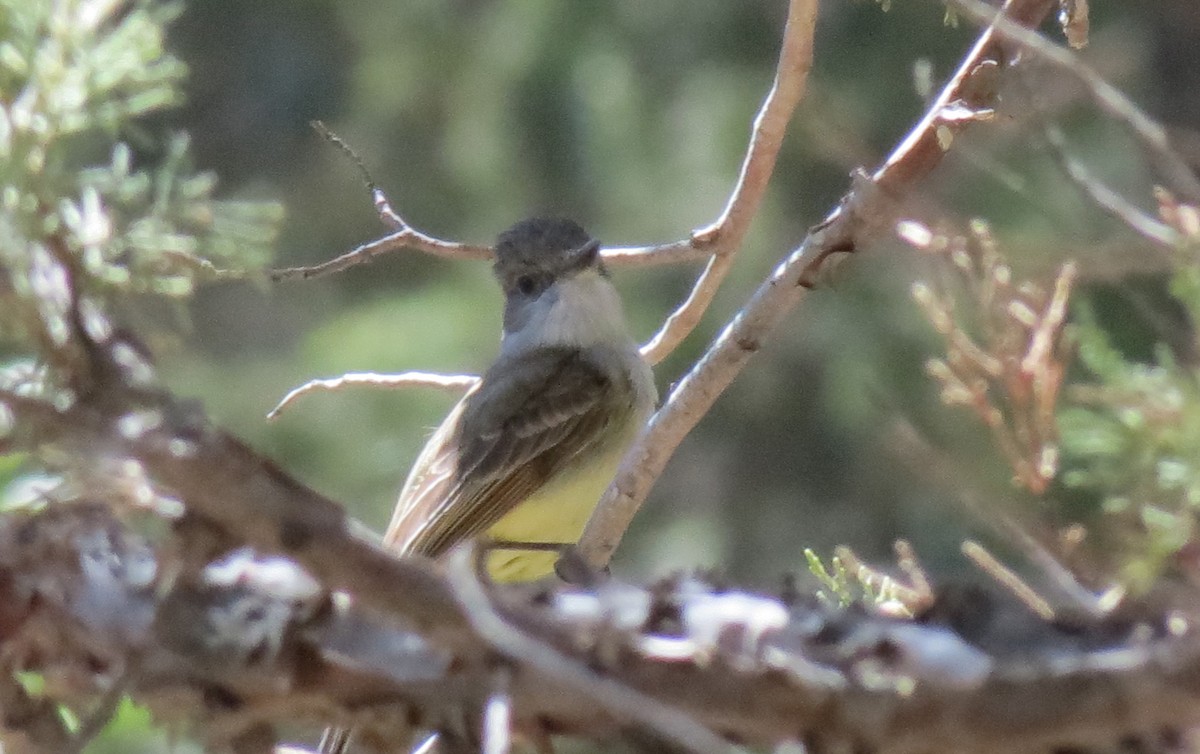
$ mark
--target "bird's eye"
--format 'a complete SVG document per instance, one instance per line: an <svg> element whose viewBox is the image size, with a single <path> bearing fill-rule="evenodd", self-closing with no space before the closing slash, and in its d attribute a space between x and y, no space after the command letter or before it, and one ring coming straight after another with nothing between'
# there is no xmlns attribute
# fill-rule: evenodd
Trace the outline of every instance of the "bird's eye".
<svg viewBox="0 0 1200 754"><path fill-rule="evenodd" d="M531 276L527 275L523 275L517 278L516 283L517 290L523 295L528 296L533 294L537 287L536 280Z"/></svg>

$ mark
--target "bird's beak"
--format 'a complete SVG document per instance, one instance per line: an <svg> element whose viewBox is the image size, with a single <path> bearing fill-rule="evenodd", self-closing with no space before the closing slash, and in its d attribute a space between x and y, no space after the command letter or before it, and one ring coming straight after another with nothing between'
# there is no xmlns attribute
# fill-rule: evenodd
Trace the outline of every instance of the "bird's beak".
<svg viewBox="0 0 1200 754"><path fill-rule="evenodd" d="M599 260L600 242L593 239L587 243L567 253L564 260L563 271L572 273L581 271L597 264Z"/></svg>

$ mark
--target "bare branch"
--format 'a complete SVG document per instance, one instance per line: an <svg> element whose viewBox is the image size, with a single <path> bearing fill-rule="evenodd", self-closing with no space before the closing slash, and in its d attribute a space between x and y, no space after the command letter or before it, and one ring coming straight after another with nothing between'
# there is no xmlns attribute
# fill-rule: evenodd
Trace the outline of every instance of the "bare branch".
<svg viewBox="0 0 1200 754"><path fill-rule="evenodd" d="M11 659L52 620L59 640L25 656L28 670L83 660L75 687L103 688L104 676L88 658L97 645L129 667L134 656L146 660L129 685L134 698L193 724L214 743L234 743L246 751L269 751L274 724L323 723L337 709L368 737L398 746L426 735L413 724L452 732L463 718L478 720L488 751L503 748L502 728L521 736L545 728L602 742L630 732L702 751L728 751L724 738L763 749L800 738L830 752L856 747L884 754L954 751L976 754L1107 748L1117 743L1169 736L1199 722L1200 643L1196 631L1164 623L1103 619L1060 628L987 591L934 594L935 604L920 623L802 604L679 578L647 590L611 581L595 593L564 588L488 587L476 580L467 548L455 553L448 576L426 561L411 558L394 591L433 584L456 603L467 633L382 619L366 605L328 600L301 569L285 558L232 554L164 594L152 577L160 565L144 556L145 541L100 505L62 505L38 513L0 515L0 591L8 610L0 650ZM125 604L144 604L150 611L108 610L97 623L97 595ZM247 479L232 504L254 509L260 480ZM5 724L11 727L27 721L5 698ZM193 457L194 473L225 473ZM13 751L59 752L48 739L43 747ZM432 581L412 582L419 572Z"/></svg>
<svg viewBox="0 0 1200 754"><path fill-rule="evenodd" d="M368 261L377 256L410 247L439 257L484 260L492 258L491 246L472 245L440 239L421 232L410 225L393 209L387 196L375 183L360 157L345 141L331 131L320 121L313 121L312 125L321 136L336 146L354 162L371 194L376 211L381 221L394 232L382 238L369 242L333 259L317 265L273 270L268 274L272 280L305 279L338 272Z"/></svg>
<svg viewBox="0 0 1200 754"><path fill-rule="evenodd" d="M347 253L319 265L276 269L268 274L273 281L296 279L306 279L338 272L368 261L377 256L406 248L413 248L436 256L471 259L491 259L491 246L472 245L438 239L407 226L403 229L371 242L359 246Z"/></svg>
<svg viewBox="0 0 1200 754"><path fill-rule="evenodd" d="M985 31L923 118L872 177L860 176L838 205L773 272L711 346L694 368L680 381L626 455L615 480L588 521L577 548L578 555L595 569L607 564L636 513L677 447L756 352L764 339L818 280L831 257L856 250L883 226L891 228L891 210L885 205L889 197L900 197L939 163L944 155L946 141L974 121L960 117L944 118L947 110L981 112L993 107L995 92L979 83L977 77L989 78L992 69L1009 61L1002 44L991 29ZM1007 0L1004 13L1021 25L1036 25L1049 13L1054 0Z"/></svg>
<svg viewBox="0 0 1200 754"><path fill-rule="evenodd" d="M961 544L961 552L978 567L1011 593L1043 620L1050 621L1055 618L1055 612L1046 599L1039 594L1013 571L1002 563L990 552L976 541L968 540Z"/></svg>
<svg viewBox="0 0 1200 754"><path fill-rule="evenodd" d="M1043 130L1047 141L1051 145L1053 153L1063 171L1082 192L1104 211L1153 243L1174 248L1182 241L1183 236L1168 225L1157 220L1095 177L1084 164L1075 158L1067 151L1064 137L1060 129L1047 124Z"/></svg>
<svg viewBox="0 0 1200 754"><path fill-rule="evenodd" d="M688 239L651 246L627 247L609 247L602 249L602 254L606 262L615 266L630 267L687 263L700 261L711 257L710 244L702 241L695 236Z"/></svg>
<svg viewBox="0 0 1200 754"><path fill-rule="evenodd" d="M1001 38L1019 45L1021 49L1071 74L1081 82L1099 107L1127 127L1146 151L1152 163L1176 192L1193 202L1200 201L1200 180L1171 146L1165 129L1155 121L1119 90L1070 51L1054 43L1023 25L1005 17L980 0L942 0L976 23L989 25Z"/></svg>
<svg viewBox="0 0 1200 754"><path fill-rule="evenodd" d="M462 392L468 390L476 384L479 378L473 375L448 375L411 371L398 374L358 373L347 373L335 378L313 379L289 391L277 405L269 411L266 418L270 420L276 419L289 405L302 396L315 391L338 391L351 386L364 386L388 388L431 387L454 392Z"/></svg>
<svg viewBox="0 0 1200 754"><path fill-rule="evenodd" d="M693 331L726 276L767 187L789 120L802 96L811 66L818 0L791 0L774 82L755 119L748 148L737 182L722 213L713 223L694 232L688 239L655 246L604 249L604 257L610 264L635 266L709 260L686 300L666 320L658 332L642 349L643 356L652 364L659 362ZM275 270L269 274L275 280L312 277L337 272L403 248L412 248L442 257L486 260L492 256L490 247L468 245L435 238L414 229L394 210L385 194L374 183L361 160L346 143L318 122L313 124L323 136L348 154L358 167L372 195L379 218L396 232L318 265Z"/></svg>
<svg viewBox="0 0 1200 754"><path fill-rule="evenodd" d="M635 722L692 752L728 754L730 747L715 734L687 715L618 681L603 676L511 625L496 611L471 565L474 560L472 550L464 547L450 557L449 578L475 631L490 646L521 666L535 669L560 687L574 690L590 699L616 718Z"/></svg>
<svg viewBox="0 0 1200 754"><path fill-rule="evenodd" d="M693 237L711 244L712 256L687 298L666 320L658 332L641 349L643 357L652 364L658 363L675 349L696 327L732 266L746 232L760 205L776 163L788 122L804 93L813 57L813 43L819 0L791 0L774 81L754 121L750 142L738 180L720 217L710 225L694 232Z"/></svg>

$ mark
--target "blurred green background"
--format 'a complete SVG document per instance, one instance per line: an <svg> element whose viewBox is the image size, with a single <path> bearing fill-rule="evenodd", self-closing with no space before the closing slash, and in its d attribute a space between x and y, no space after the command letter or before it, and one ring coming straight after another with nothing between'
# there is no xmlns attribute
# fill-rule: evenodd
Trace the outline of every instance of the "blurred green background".
<svg viewBox="0 0 1200 754"><path fill-rule="evenodd" d="M786 6L784 0L614 0L610 2L443 0L192 0L172 31L172 44L191 68L187 104L155 125L190 130L199 166L217 171L228 197L280 199L288 212L276 264L290 266L322 261L383 233L352 164L310 130L308 121L320 118L357 150L399 211L417 227L442 237L485 242L521 215L568 213L608 244L640 244L678 239L717 216L736 175L753 116L770 83ZM922 365L941 345L908 297L910 282L929 273L929 262L896 242L882 242L841 266L831 285L808 296L677 452L613 564L619 574L639 579L680 567L713 567L744 583L771 584L784 571L804 571L803 549L849 544L866 557L886 560L895 537L910 538L927 564L940 573L962 570L958 542L985 533L962 499L1028 511L983 428L941 405ZM156 351L172 388L203 399L211 414L376 528L382 528L410 462L454 398L430 391L356 389L307 397L272 424L263 416L285 392L310 378L364 370L479 371L496 351L500 298L485 263L446 261L407 251L333 277L274 285L207 285L175 327L158 330ZM876 166L923 110L922 77L940 85L977 32L945 25L937 3L828 0L822 4L814 71L778 164L773 184L736 268L699 329L656 373L664 395L777 261L837 201L856 166ZM1151 297L1161 289L1161 258L1092 207L1062 178L1028 117L1031 88L1067 130L1072 151L1114 186L1148 207L1151 180L1133 143L1061 72L1033 69L994 122L972 131L907 204L907 215L961 229L969 217L987 217L1019 274L1042 279L1068 256L1084 259L1084 286L1099 290L1133 274ZM1092 1L1092 44L1083 57L1172 128L1181 149L1200 164L1200 9L1195 0ZM638 335L646 338L686 292L697 267L616 272ZM1137 311L1123 287L1110 292L1112 312Z"/></svg>

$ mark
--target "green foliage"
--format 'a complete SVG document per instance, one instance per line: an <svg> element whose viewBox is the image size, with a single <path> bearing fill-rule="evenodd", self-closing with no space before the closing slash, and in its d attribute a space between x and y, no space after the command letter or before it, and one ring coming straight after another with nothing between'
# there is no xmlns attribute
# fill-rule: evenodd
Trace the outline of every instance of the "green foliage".
<svg viewBox="0 0 1200 754"><path fill-rule="evenodd" d="M86 754L158 754L165 751L174 754L199 754L203 749L197 744L181 740L167 732L155 729L149 711L124 698L119 704L111 720L88 746Z"/></svg>
<svg viewBox="0 0 1200 754"><path fill-rule="evenodd" d="M0 372L0 385L23 390L61 383L57 369L68 341L69 285L62 268L70 269L84 305L85 326L105 326L90 313L109 312L158 296L178 301L191 295L197 282L220 276L220 267L251 271L264 266L282 216L278 204L217 200L215 177L192 169L186 134L157 137L144 118L180 102L185 65L165 51L165 24L178 15L179 5L115 0L0 0L0 354L10 359ZM89 752L166 750L165 742L150 735L148 714L127 702ZM28 473L28 458L15 455L0 457L0 502L33 499L54 480ZM64 722L75 728L81 715L63 707ZM30 675L29 692L37 694L41 678ZM0 437L6 430L6 417L0 414Z"/></svg>
<svg viewBox="0 0 1200 754"><path fill-rule="evenodd" d="M215 276L217 267L254 268L262 266L282 213L277 205L216 200L214 176L191 169L185 134L156 139L137 124L138 119L178 103L184 64L164 50L164 25L178 13L178 5L97 0L0 0L0 261L13 277L0 300L5 307L0 334L29 342L60 343L64 332L62 286L52 269L51 260L69 261L81 290L104 301L135 292L177 297L189 295L197 281Z"/></svg>
<svg viewBox="0 0 1200 754"><path fill-rule="evenodd" d="M828 567L813 550L806 548L804 554L810 571L817 579L821 586L817 593L818 597L827 604L845 606L861 601L874 602L873 598L869 597L861 587L860 583L853 579L839 557L833 556Z"/></svg>
<svg viewBox="0 0 1200 754"><path fill-rule="evenodd" d="M815 595L823 602L833 607L845 607L856 604L876 607L885 605L894 611L907 612L906 606L911 600L910 589L888 576L868 568L857 561L851 552L841 552L830 557L828 567L813 550L806 548L804 554L809 570L816 578L820 586Z"/></svg>
<svg viewBox="0 0 1200 754"><path fill-rule="evenodd" d="M1061 478L1066 486L1088 492L1100 500L1105 519L1100 534L1121 544L1119 564L1125 581L1136 587L1147 587L1194 534L1197 514L1200 508L1200 407L1200 384L1195 370L1179 363L1166 346L1157 346L1155 364L1140 363L1127 358L1113 344L1089 305L1076 306L1075 329L1079 342L1079 360L1088 373L1087 382L1073 386L1067 396L1073 400L1058 413L1065 470ZM1175 278L1193 277L1195 271L1184 267Z"/></svg>

